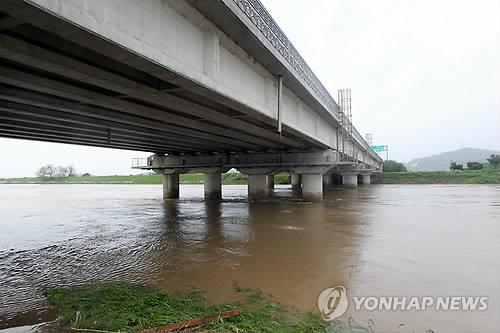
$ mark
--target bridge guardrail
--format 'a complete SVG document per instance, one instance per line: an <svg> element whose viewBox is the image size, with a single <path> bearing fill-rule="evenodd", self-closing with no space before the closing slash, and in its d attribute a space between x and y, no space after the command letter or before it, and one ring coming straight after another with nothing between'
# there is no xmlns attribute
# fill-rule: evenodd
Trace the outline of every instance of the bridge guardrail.
<svg viewBox="0 0 500 333"><path fill-rule="evenodd" d="M147 158L132 158L131 161L131 165L132 169L141 169L150 166L150 160Z"/></svg>
<svg viewBox="0 0 500 333"><path fill-rule="evenodd" d="M296 49L272 17L259 0L232 0L237 6L250 20L274 47L294 69L298 75L305 83L308 87L312 89L318 99L322 101L326 105L329 112L337 119L339 119L339 106ZM374 157L378 159L381 158L377 154L372 151L365 140L353 126L353 136L356 141Z"/></svg>

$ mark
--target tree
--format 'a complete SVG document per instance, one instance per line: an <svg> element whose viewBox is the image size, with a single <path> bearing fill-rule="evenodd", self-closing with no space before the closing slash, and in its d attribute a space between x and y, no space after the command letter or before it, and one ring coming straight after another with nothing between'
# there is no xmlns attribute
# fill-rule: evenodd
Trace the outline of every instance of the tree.
<svg viewBox="0 0 500 333"><path fill-rule="evenodd" d="M470 170L479 170L483 168L483 164L478 162L468 162L467 164L467 168Z"/></svg>
<svg viewBox="0 0 500 333"><path fill-rule="evenodd" d="M63 178L68 176L69 174L68 168L60 166L57 168L56 177Z"/></svg>
<svg viewBox="0 0 500 333"><path fill-rule="evenodd" d="M407 172L407 170L406 166L402 163L392 160L388 160L383 162L383 172Z"/></svg>
<svg viewBox="0 0 500 333"><path fill-rule="evenodd" d="M44 178L53 178L57 177L62 178L76 175L76 169L72 166L65 167L61 166L57 167L51 164L47 164L39 169L37 172L37 176Z"/></svg>
<svg viewBox="0 0 500 333"><path fill-rule="evenodd" d="M76 176L77 174L76 168L72 165L69 165L67 168L68 172L68 176Z"/></svg>
<svg viewBox="0 0 500 333"><path fill-rule="evenodd" d="M498 167L500 164L500 155L495 154L491 154L489 159L488 157L487 161L495 168L499 168Z"/></svg>
<svg viewBox="0 0 500 333"><path fill-rule="evenodd" d="M37 171L37 175L40 177L46 178L46 177L50 178L54 178L55 177L57 173L57 169L54 165L50 164L48 164L42 167Z"/></svg>
<svg viewBox="0 0 500 333"><path fill-rule="evenodd" d="M462 170L463 170L463 164L458 164L455 162L451 161L449 168L451 171Z"/></svg>

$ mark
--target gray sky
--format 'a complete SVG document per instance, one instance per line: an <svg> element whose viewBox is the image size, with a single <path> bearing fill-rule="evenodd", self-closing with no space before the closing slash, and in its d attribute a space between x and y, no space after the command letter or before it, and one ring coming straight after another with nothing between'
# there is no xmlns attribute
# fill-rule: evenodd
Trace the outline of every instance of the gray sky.
<svg viewBox="0 0 500 333"><path fill-rule="evenodd" d="M496 0L461 1L457 0L403 0L354 1L350 0L262 0L280 26L330 92L335 98L337 88L352 88L353 122L361 134L374 133L374 144L389 145L390 158L406 162L414 158L465 147L474 147L500 150L500 2ZM31 176L42 164L73 165L80 171L100 175L134 173L130 168L130 158L148 155L144 153L28 141L0 139L0 177Z"/></svg>

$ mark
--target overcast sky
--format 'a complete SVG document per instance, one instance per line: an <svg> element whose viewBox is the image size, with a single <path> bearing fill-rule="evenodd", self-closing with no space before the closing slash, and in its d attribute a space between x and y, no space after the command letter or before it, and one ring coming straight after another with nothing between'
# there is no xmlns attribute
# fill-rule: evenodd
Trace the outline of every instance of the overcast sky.
<svg viewBox="0 0 500 333"><path fill-rule="evenodd" d="M391 159L407 162L414 158L465 147L474 147L500 150L500 2L496 0L461 1L457 0L405 0L354 1L350 0L261 0L316 74L335 98L337 88L352 88L353 122L361 134L373 133L374 143L388 145ZM73 165L80 171L100 175L134 173L130 168L130 158L147 156L146 153L27 141L0 139L0 177L31 176L42 164Z"/></svg>

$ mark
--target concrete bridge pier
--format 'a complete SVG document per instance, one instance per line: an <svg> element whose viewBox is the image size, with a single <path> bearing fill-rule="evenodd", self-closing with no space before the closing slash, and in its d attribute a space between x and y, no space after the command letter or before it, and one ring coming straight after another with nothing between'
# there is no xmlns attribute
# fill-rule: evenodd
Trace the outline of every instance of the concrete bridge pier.
<svg viewBox="0 0 500 333"><path fill-rule="evenodd" d="M342 183L342 178L341 174L337 173L332 173L331 176L331 184L334 185L341 185Z"/></svg>
<svg viewBox="0 0 500 333"><path fill-rule="evenodd" d="M350 172L348 173L343 173L342 176L342 182L343 186L347 187L354 188L358 186L358 173Z"/></svg>
<svg viewBox="0 0 500 333"><path fill-rule="evenodd" d="M302 178L300 174L293 174L292 172L291 176L291 180L292 190L297 191L301 190L302 184Z"/></svg>
<svg viewBox="0 0 500 333"><path fill-rule="evenodd" d="M323 200L323 175L320 173L313 173L309 174L302 174L302 181L303 184L302 189L302 197L304 201L308 201L317 202Z"/></svg>
<svg viewBox="0 0 500 333"><path fill-rule="evenodd" d="M294 174L301 174L302 192L302 200L307 201L318 202L323 200L323 176L327 171L331 169L331 166L305 166L301 167L294 167L289 169Z"/></svg>
<svg viewBox="0 0 500 333"><path fill-rule="evenodd" d="M271 175L277 171L273 168L251 167L247 168L241 168L238 170L242 173L247 175L248 179L248 200L253 201L260 200L266 198L269 192L269 188L270 184L268 182L270 174Z"/></svg>
<svg viewBox="0 0 500 333"><path fill-rule="evenodd" d="M213 173L204 173L204 196L205 200L222 200L222 186L221 175L218 171Z"/></svg>
<svg viewBox="0 0 500 333"><path fill-rule="evenodd" d="M266 185L268 190L273 190L274 188L275 183L274 182L274 175L267 175L266 178Z"/></svg>
<svg viewBox="0 0 500 333"><path fill-rule="evenodd" d="M333 175L326 173L322 175L323 187L325 188L331 185L331 176Z"/></svg>
<svg viewBox="0 0 500 333"><path fill-rule="evenodd" d="M173 173L165 174L166 173L162 174L163 192L163 198L164 200L171 199L175 199L179 198L179 174L177 173Z"/></svg>
<svg viewBox="0 0 500 333"><path fill-rule="evenodd" d="M222 185L221 174L227 172L229 168L215 167L205 167L203 168L193 168L191 171L202 173L204 176L204 196L205 200L222 200Z"/></svg>
<svg viewBox="0 0 500 333"><path fill-rule="evenodd" d="M360 183L364 185L367 185L371 184L371 174L369 173L361 173L360 176Z"/></svg>
<svg viewBox="0 0 500 333"><path fill-rule="evenodd" d="M257 200L259 200L265 198L267 193L266 175L255 174L252 174L248 175L248 199L252 201Z"/></svg>

